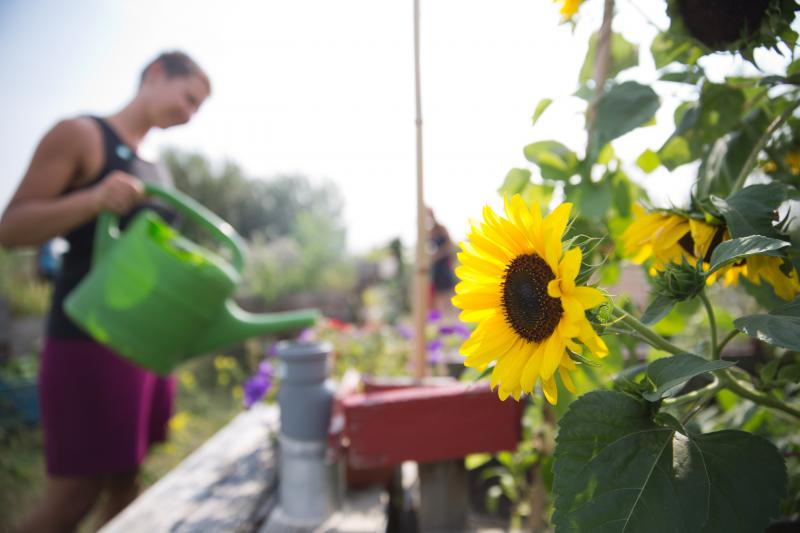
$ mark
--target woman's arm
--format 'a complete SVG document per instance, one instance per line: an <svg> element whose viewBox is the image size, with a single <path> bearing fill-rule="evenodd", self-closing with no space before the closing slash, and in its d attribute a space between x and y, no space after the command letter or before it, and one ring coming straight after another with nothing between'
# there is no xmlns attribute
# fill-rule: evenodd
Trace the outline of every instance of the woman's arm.
<svg viewBox="0 0 800 533"><path fill-rule="evenodd" d="M141 182L126 174L117 171L95 186L60 196L81 173L91 149L91 127L77 119L59 122L44 136L34 154L26 174L0 220L0 246L8 247L38 245L96 217L101 210L110 210L121 213L127 212L142 196Z"/></svg>

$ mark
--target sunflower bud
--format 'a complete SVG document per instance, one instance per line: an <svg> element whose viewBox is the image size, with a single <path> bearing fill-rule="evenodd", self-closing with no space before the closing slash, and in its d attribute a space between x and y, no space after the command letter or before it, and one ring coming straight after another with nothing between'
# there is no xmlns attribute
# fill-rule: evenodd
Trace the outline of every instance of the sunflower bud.
<svg viewBox="0 0 800 533"><path fill-rule="evenodd" d="M658 274L654 281L654 292L659 295L667 297L674 301L683 301L697 296L704 288L706 284L706 278L702 266L702 260L699 260L696 265L691 265L684 256L681 263L668 263L663 271Z"/></svg>

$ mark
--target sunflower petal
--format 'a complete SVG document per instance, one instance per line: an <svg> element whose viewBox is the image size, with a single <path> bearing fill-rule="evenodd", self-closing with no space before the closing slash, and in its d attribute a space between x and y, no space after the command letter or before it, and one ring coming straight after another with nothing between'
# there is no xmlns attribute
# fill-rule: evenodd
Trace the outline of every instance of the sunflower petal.
<svg viewBox="0 0 800 533"><path fill-rule="evenodd" d="M574 287L574 281L579 271L582 258L582 251L578 246L565 252L559 266L559 276L562 280L562 285L564 281L572 282L572 286Z"/></svg>
<svg viewBox="0 0 800 533"><path fill-rule="evenodd" d="M561 299L562 307L564 311L564 317L561 321L565 320L570 323L576 323L585 319L585 314L584 309L579 300L573 296L568 296L564 295Z"/></svg>
<svg viewBox="0 0 800 533"><path fill-rule="evenodd" d="M550 377L549 379L543 380L542 385L544 394L547 401L552 405L556 405L558 396L557 390L557 386L554 377Z"/></svg>
<svg viewBox="0 0 800 533"><path fill-rule="evenodd" d="M595 288L582 286L580 287L576 287L572 293L572 296L579 301L583 309L590 309L599 305L605 301L605 295L599 290Z"/></svg>
<svg viewBox="0 0 800 533"><path fill-rule="evenodd" d="M564 385L570 393L575 394L577 390L568 371L564 366L559 366L559 374Z"/></svg>
<svg viewBox="0 0 800 533"><path fill-rule="evenodd" d="M530 393L535 385L539 377L539 373L543 357L543 353L544 343L540 343L535 345L533 350L529 356L521 376L520 383L523 390Z"/></svg>
<svg viewBox="0 0 800 533"><path fill-rule="evenodd" d="M545 341L544 354L541 367L539 372L543 380L550 379L557 368L564 353L564 345L560 338L555 334L553 334Z"/></svg>
<svg viewBox="0 0 800 533"><path fill-rule="evenodd" d="M481 309L479 310L466 310L462 311L459 315L459 320L466 322L480 322L487 319L493 315L497 311L494 309Z"/></svg>
<svg viewBox="0 0 800 533"><path fill-rule="evenodd" d="M547 287L547 293L550 297L555 298L559 298L562 294L561 292L560 279L554 279L549 281Z"/></svg>
<svg viewBox="0 0 800 533"><path fill-rule="evenodd" d="M560 240L565 230L572 207L572 203L564 202L557 207L544 219L543 224L544 232L545 236L552 235Z"/></svg>
<svg viewBox="0 0 800 533"><path fill-rule="evenodd" d="M473 348L472 347L462 348L461 352L467 356L463 364L468 367L479 367L487 364L494 360L498 360L504 357L509 351L513 349L516 339L511 333L502 333L500 334L484 335L478 342L477 347Z"/></svg>

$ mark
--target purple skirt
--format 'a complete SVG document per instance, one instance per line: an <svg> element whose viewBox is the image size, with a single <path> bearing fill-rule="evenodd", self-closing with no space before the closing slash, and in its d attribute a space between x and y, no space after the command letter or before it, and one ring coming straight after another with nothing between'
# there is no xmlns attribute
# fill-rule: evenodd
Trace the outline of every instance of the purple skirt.
<svg viewBox="0 0 800 533"><path fill-rule="evenodd" d="M50 476L92 476L133 471L140 465L152 443L166 440L167 424L171 415L175 391L174 377L163 378L137 367L102 345L90 341L58 339L47 337L43 349L40 374L39 395L42 414L47 471Z"/></svg>

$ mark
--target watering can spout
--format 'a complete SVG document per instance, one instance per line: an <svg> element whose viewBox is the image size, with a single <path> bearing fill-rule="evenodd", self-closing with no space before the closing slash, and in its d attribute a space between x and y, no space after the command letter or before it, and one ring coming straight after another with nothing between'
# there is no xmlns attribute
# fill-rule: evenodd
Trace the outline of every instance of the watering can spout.
<svg viewBox="0 0 800 533"><path fill-rule="evenodd" d="M299 329L313 326L319 317L319 312L314 309L258 314L251 313L243 310L232 301L228 300L221 313L208 330L201 335L193 345L191 351L195 353L206 353L241 342L249 338L272 333Z"/></svg>

